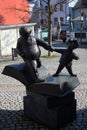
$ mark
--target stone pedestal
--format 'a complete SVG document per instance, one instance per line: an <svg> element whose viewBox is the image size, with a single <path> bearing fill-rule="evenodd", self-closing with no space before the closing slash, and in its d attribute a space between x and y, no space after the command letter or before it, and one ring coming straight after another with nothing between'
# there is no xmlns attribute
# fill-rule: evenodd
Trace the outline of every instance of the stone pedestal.
<svg viewBox="0 0 87 130"><path fill-rule="evenodd" d="M76 119L76 101L75 97L74 92L72 92L73 89L79 85L79 81L77 77L73 77L69 75L59 75L58 77L54 77L50 76L45 79L45 82L39 83L37 83L30 85L28 91L27 89L28 94L27 92L28 95L24 97L24 112L25 116L26 116L37 122L38 122L48 127L53 129L57 129L61 128Z"/></svg>
<svg viewBox="0 0 87 130"><path fill-rule="evenodd" d="M33 120L46 126L47 127L51 128L56 129L60 128L66 125L76 119L76 101L74 97L74 92L71 93L64 97L58 97L52 96L42 95L34 93L30 93L29 95L24 97L24 113L26 117L28 117Z"/></svg>
<svg viewBox="0 0 87 130"><path fill-rule="evenodd" d="M39 72L40 77L44 78L45 80L45 82L37 83L33 83L31 79L31 75L27 73L26 66L25 62L20 64L16 65L15 64L6 66L3 71L2 73L6 75L10 76L18 80L24 84L26 88L27 97L26 95L24 98L24 112L25 116L30 118L50 128L57 129L58 129L70 123L75 119L76 119L76 101L74 93L72 90L79 85L79 81L77 77L73 77L69 75L62 74L57 77L54 77L50 75L45 67L40 67Z"/></svg>

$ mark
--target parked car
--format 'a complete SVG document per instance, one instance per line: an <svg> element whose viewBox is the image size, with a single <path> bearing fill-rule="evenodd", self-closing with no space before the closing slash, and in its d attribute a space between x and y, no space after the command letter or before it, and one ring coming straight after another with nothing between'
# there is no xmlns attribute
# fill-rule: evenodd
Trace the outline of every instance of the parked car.
<svg viewBox="0 0 87 130"><path fill-rule="evenodd" d="M66 32L69 32L69 25L67 24L61 24L60 39L62 39L64 43L65 42L66 42L69 37L69 34Z"/></svg>
<svg viewBox="0 0 87 130"><path fill-rule="evenodd" d="M61 30L60 35L60 39L64 40L62 41L65 42L66 42L66 36L67 38L66 30Z"/></svg>

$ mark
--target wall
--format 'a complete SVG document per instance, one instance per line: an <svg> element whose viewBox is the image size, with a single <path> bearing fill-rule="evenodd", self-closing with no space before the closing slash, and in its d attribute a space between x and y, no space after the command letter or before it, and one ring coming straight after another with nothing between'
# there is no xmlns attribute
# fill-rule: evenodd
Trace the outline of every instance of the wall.
<svg viewBox="0 0 87 130"><path fill-rule="evenodd" d="M32 23L30 24L22 24L12 25L0 26L0 56L4 56L11 55L11 49L16 47L18 36L19 38L19 30L20 26L26 26L30 29L32 30L32 35L34 35L34 25L36 25L36 23Z"/></svg>

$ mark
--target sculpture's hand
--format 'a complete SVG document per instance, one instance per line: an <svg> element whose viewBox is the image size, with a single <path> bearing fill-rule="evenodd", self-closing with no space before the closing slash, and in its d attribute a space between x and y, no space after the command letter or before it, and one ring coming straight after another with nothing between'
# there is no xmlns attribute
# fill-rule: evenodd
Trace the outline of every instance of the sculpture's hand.
<svg viewBox="0 0 87 130"><path fill-rule="evenodd" d="M72 53L72 57L73 59L78 60L80 58L74 53Z"/></svg>
<svg viewBox="0 0 87 130"><path fill-rule="evenodd" d="M53 47L52 46L50 51L52 52L55 51L55 48Z"/></svg>
<svg viewBox="0 0 87 130"><path fill-rule="evenodd" d="M75 60L79 60L79 57L77 56L75 56Z"/></svg>
<svg viewBox="0 0 87 130"><path fill-rule="evenodd" d="M53 48L53 52L54 50L55 52L63 54L65 50L66 49L63 49Z"/></svg>

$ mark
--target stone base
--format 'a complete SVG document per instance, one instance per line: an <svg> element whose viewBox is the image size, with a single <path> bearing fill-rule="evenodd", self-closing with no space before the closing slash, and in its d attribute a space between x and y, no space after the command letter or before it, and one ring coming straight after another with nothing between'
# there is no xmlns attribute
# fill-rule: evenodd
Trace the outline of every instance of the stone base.
<svg viewBox="0 0 87 130"><path fill-rule="evenodd" d="M68 75L62 75L64 74L60 75L56 77L50 76L45 79L45 82L31 84L29 87L29 90L27 91L31 91L29 92L45 95L47 95L59 97L64 97L68 94L72 92L72 90L76 88L79 84L79 81L77 77Z"/></svg>
<svg viewBox="0 0 87 130"><path fill-rule="evenodd" d="M26 65L26 64L24 61L23 63L17 64L13 64L5 66L5 67L2 72L2 74L12 77L18 80L25 85L27 89L28 89L31 84L35 84L34 83L32 80L31 76L28 72L26 68L27 68ZM42 79L48 77L50 75L47 69L43 66L41 66L38 70L38 72L40 76Z"/></svg>
<svg viewBox="0 0 87 130"><path fill-rule="evenodd" d="M31 93L27 96L24 97L24 112L25 116L31 118L31 119L44 125L49 128L56 129L61 128L76 119L76 100L74 98L74 92L71 93L66 96L61 98L52 96L48 96L32 93Z"/></svg>

